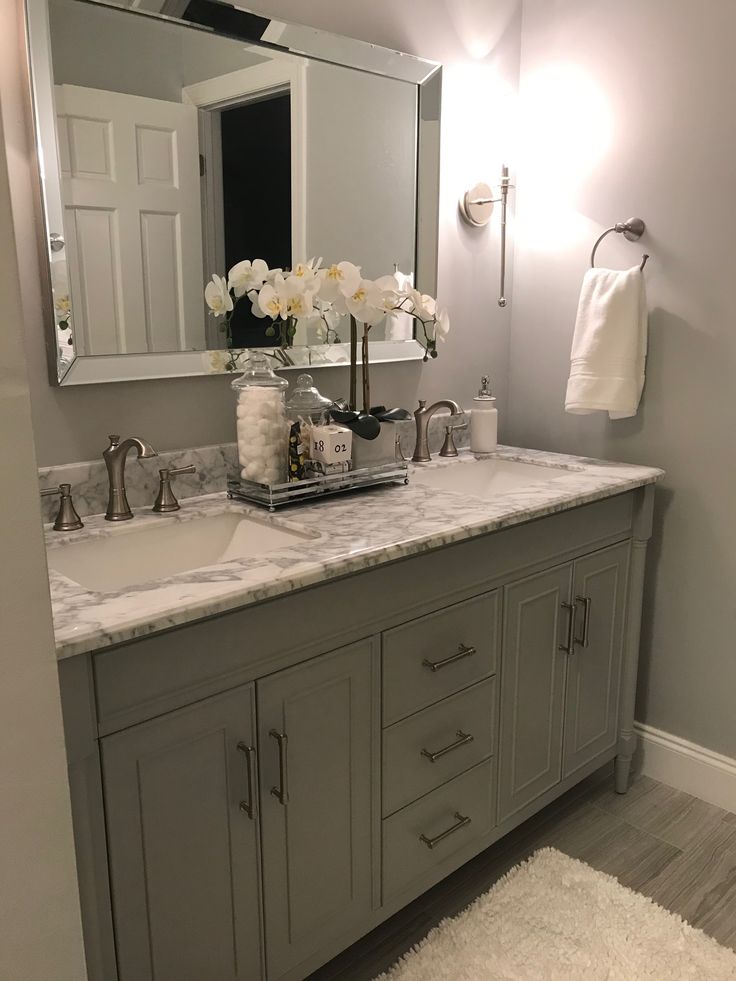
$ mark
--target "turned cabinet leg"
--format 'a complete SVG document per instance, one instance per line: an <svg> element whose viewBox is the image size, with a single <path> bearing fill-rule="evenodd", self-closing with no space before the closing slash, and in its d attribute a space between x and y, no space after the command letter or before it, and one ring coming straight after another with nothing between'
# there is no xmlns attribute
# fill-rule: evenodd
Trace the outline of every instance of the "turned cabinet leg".
<svg viewBox="0 0 736 981"><path fill-rule="evenodd" d="M624 641L619 728L618 754L615 760L615 791L623 795L628 790L631 766L637 739L634 729L634 722L645 569L647 547L652 528L654 485L648 485L641 489L634 519L628 590L627 619Z"/></svg>

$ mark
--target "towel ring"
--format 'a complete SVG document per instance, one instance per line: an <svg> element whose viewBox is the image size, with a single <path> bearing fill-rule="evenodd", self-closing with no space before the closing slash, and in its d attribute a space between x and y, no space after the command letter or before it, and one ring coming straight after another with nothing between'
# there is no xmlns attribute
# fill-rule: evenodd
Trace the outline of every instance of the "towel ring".
<svg viewBox="0 0 736 981"><path fill-rule="evenodd" d="M644 221L639 218L632 218L624 222L619 222L604 231L595 242L591 254L591 268L595 268L595 258L598 247L604 238L612 232L622 233L628 241L638 241L644 232L646 227ZM644 254L639 269L643 270L649 257L649 254Z"/></svg>

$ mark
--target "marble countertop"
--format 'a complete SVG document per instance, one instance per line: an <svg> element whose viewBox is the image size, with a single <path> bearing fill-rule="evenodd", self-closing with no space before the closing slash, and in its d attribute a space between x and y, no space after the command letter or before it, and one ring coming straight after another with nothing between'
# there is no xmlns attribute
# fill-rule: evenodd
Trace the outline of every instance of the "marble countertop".
<svg viewBox="0 0 736 981"><path fill-rule="evenodd" d="M167 579L137 584L115 592L93 592L54 571L49 572L57 651L59 659L110 646L216 614L235 609L331 579L609 497L657 481L664 473L659 469L501 446L492 458L530 463L555 468L552 480L497 494L490 502L455 491L439 490L412 481L407 485L395 485L289 508L272 516L262 509L228 500L224 492L186 499L175 514L157 515L143 509L136 511L135 528L142 533L142 525L159 526L161 522L184 521L228 511L254 516L257 520L312 534L313 538L255 557L237 559L175 575ZM68 542L129 533L134 524L112 525L101 515L86 518L84 530L58 534L46 526L48 553ZM462 450L458 460L435 460L418 468L456 467L473 458Z"/></svg>

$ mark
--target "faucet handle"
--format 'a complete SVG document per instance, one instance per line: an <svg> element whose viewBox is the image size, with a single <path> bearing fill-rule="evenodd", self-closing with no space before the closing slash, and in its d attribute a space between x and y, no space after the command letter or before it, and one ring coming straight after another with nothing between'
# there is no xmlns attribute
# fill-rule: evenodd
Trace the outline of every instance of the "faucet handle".
<svg viewBox="0 0 736 981"><path fill-rule="evenodd" d="M444 420L448 432L454 429L463 429L468 427L468 420L467 413L463 410L458 413L452 413Z"/></svg>
<svg viewBox="0 0 736 981"><path fill-rule="evenodd" d="M85 526L74 507L71 495L71 483L61 483L56 487L44 489L39 492L41 497L60 495L59 509L52 528L56 531L68 531L80 529Z"/></svg>
<svg viewBox="0 0 736 981"><path fill-rule="evenodd" d="M170 479L179 475L196 473L196 468L193 464L179 468L164 468L159 470L160 482L159 491L152 509L153 512L160 513L166 513L175 511L180 509L180 505L171 487Z"/></svg>

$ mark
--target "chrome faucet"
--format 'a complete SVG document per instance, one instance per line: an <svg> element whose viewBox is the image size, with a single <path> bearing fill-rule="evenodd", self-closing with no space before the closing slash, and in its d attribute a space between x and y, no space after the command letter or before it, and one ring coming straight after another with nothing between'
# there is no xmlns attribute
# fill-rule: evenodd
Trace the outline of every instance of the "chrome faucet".
<svg viewBox="0 0 736 981"><path fill-rule="evenodd" d="M158 456L157 452L145 441L137 437L132 437L120 442L120 435L109 435L110 444L102 455L106 465L109 481L109 493L107 509L105 519L111 521L119 521L132 519L133 515L127 500L124 477L127 454L131 449L136 448L138 458L148 458Z"/></svg>
<svg viewBox="0 0 736 981"><path fill-rule="evenodd" d="M458 456L452 437L452 428L461 428L467 424L464 411L454 400L442 399L427 407L425 400L419 400L419 407L414 413L416 428L416 442L412 462L427 462L431 460L428 444L428 428L430 419L439 408L450 408L451 417L460 416L464 420L458 425L448 425L446 438L439 456L447 457Z"/></svg>

